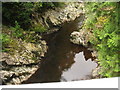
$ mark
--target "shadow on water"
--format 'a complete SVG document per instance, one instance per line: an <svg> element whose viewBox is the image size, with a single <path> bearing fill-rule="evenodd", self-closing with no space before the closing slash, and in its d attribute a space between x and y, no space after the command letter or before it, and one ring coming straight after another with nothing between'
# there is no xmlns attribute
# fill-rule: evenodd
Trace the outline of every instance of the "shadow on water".
<svg viewBox="0 0 120 90"><path fill-rule="evenodd" d="M46 36L45 36L44 40L45 39L47 43L49 48L47 53L41 62L40 67L34 75L30 77L27 81L23 82L25 84L32 83L36 83L53 82L66 81L70 81L86 79L90 79L91 77L92 68L93 70L97 65L96 63L91 60L93 59L90 51L85 48L85 47L72 44L69 39L70 39L70 34L74 31L78 29L78 25L79 27L81 25L83 20L83 16L79 18L78 18L74 21L67 23L65 23L59 31Z"/></svg>

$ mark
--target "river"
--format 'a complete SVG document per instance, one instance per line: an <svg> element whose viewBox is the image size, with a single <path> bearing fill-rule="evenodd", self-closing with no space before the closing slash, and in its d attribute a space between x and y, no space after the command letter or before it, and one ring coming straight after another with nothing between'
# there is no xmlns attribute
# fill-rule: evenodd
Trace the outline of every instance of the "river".
<svg viewBox="0 0 120 90"><path fill-rule="evenodd" d="M88 50L88 49L81 45L76 45L71 43L70 40L70 34L74 31L78 29L82 24L84 16L82 16L71 22L64 23L60 29L60 30L54 33L44 36L44 38L46 41L49 49L45 56L41 62L40 67L35 74L30 77L27 81L23 82L23 84L34 83L39 83L56 82L68 81L85 80L92 79L91 74L92 70L96 68L98 64L93 61L94 58L92 56L91 51Z"/></svg>

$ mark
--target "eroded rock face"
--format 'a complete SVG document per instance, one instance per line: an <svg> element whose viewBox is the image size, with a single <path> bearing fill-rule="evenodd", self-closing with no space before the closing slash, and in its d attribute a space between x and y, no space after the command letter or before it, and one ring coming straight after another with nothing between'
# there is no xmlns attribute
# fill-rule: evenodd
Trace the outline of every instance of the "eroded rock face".
<svg viewBox="0 0 120 90"><path fill-rule="evenodd" d="M92 35L92 33L90 33L90 32L86 30L81 29L78 31L73 31L75 32L71 33L71 37L70 40L72 43L80 45L80 44L84 46L88 46L88 43Z"/></svg>
<svg viewBox="0 0 120 90"><path fill-rule="evenodd" d="M2 55L0 61L1 65L0 66L1 66L0 73L1 79L3 84L19 84L24 81L28 79L31 75L35 73L35 72L38 68L38 63L40 63L41 58L45 56L44 55L47 51L47 47L46 42L41 40L40 42L41 42L40 44L28 43L27 43L23 41L18 41L17 47L19 48L17 49L16 50L15 48L14 53L4 53L6 52L2 53Z"/></svg>
<svg viewBox="0 0 120 90"><path fill-rule="evenodd" d="M67 4L64 8L55 10L54 12L54 10L43 13L45 14L45 17L43 17L47 20L48 18L50 22L54 25L59 25L67 21L71 21L77 19L75 18L81 16L79 15L84 13L82 8L84 7L83 3L65 3Z"/></svg>
<svg viewBox="0 0 120 90"><path fill-rule="evenodd" d="M5 69L0 72L3 85L4 84L8 84L6 85L10 84L8 85L12 84L16 84L14 85L19 84L24 81L28 79L31 75L35 73L35 72L38 68L38 66L37 65L33 65L29 66L24 65L22 66L13 66L15 67L11 66L6 66L7 68L4 67L4 68Z"/></svg>
<svg viewBox="0 0 120 90"><path fill-rule="evenodd" d="M57 31L59 30L55 28L59 27L58 28L65 22L73 21L74 20L78 17L82 15L80 14L84 14L84 9L83 11L84 4L80 2L76 2L72 3L68 2L70 3L65 3L65 6L61 8L57 8L54 10L49 10L41 14L36 14L35 17L34 24L38 24L40 23L44 26L48 28L49 28L49 32L52 32Z"/></svg>

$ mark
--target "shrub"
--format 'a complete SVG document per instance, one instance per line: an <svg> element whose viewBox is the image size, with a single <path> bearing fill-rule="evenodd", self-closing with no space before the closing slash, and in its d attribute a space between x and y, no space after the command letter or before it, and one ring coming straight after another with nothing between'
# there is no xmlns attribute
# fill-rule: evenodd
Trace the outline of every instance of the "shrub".
<svg viewBox="0 0 120 90"><path fill-rule="evenodd" d="M94 46L98 52L98 58L99 64L102 68L101 72L99 73L104 77L109 77L120 76L120 67L119 69L120 64L119 59L120 61L119 54L120 46L120 40L119 36L120 30L120 24L119 19L120 21L120 15L119 17L118 12L120 12L120 4L117 2L105 2L101 3L88 3L86 4L87 8L86 7L87 13L87 19L84 25L84 28L92 31L94 35L94 38L91 38L91 41L90 41Z"/></svg>

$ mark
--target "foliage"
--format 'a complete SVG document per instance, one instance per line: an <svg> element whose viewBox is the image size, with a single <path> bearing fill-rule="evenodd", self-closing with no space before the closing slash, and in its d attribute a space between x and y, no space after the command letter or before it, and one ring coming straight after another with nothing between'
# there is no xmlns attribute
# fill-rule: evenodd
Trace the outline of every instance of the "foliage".
<svg viewBox="0 0 120 90"><path fill-rule="evenodd" d="M12 44L17 45L13 41L20 40L22 39L23 41L35 43L41 38L38 34L41 33L48 31L47 30L45 27L38 23L39 24L32 24L33 15L37 13L41 13L48 9L54 9L55 7L59 7L64 3L52 2L22 2L3 2L2 5L2 16L3 24L7 26L8 27L4 29L6 30L3 30L2 34L0 34L0 40L1 40L3 45L2 48L3 51L8 51L9 45L14 45ZM9 30L6 29L9 27Z"/></svg>
<svg viewBox="0 0 120 90"><path fill-rule="evenodd" d="M20 49L18 47L19 42L22 40L24 43L24 41L28 43L33 43L37 44L41 42L39 42L41 38L41 36L34 31L25 31L21 28L20 27L18 23L16 21L16 25L13 27L9 27L11 28L4 26L3 25L3 29L1 34L0 35L0 41L2 41L2 50L3 52L7 52L11 53L15 51L16 49Z"/></svg>
<svg viewBox="0 0 120 90"><path fill-rule="evenodd" d="M26 29L28 29L31 25L32 16L35 12L36 13L44 12L46 8L47 9L57 7L62 5L64 3L52 2L43 2L45 3L41 2L14 2L6 3L8 2L3 2L2 6L3 8L2 7L3 24L8 24L6 25L11 24L9 25L13 26L15 25L15 21L16 21L20 24L21 28Z"/></svg>
<svg viewBox="0 0 120 90"><path fill-rule="evenodd" d="M10 26L14 26L15 25L15 21L17 21L22 27L22 28L26 27L27 29L29 27L31 18L30 19L31 16L33 4L31 3L25 3L19 2L21 3L17 2L12 2L10 3L3 3L3 7L2 5L3 9L2 7L3 20L3 24L6 23L12 25Z"/></svg>
<svg viewBox="0 0 120 90"><path fill-rule="evenodd" d="M22 38L23 36L23 32L24 32L22 28L21 30L21 28L17 21L16 20L15 25L14 27L11 27L12 32L12 36L16 38Z"/></svg>
<svg viewBox="0 0 120 90"><path fill-rule="evenodd" d="M100 3L96 2L97 3L93 2L95 3L88 3L86 4L87 18L83 27L86 29L91 30L89 31L93 32L93 37L95 38L91 38L91 41L90 41L94 46L98 52L98 57L100 66L102 67L102 71L99 73L103 76L108 77L120 76L120 67L119 69L120 64L118 55L120 52L120 36L119 38L120 30L120 17L118 13L119 11L120 13L120 3L116 2L104 2Z"/></svg>
<svg viewBox="0 0 120 90"><path fill-rule="evenodd" d="M46 28L40 24L36 24L36 26L35 24L32 30L34 30L36 32L41 33L46 32L47 28Z"/></svg>
<svg viewBox="0 0 120 90"><path fill-rule="evenodd" d="M0 34L0 41L2 41L2 51L7 51L7 49L6 48L11 41L10 37L8 35L1 33Z"/></svg>

